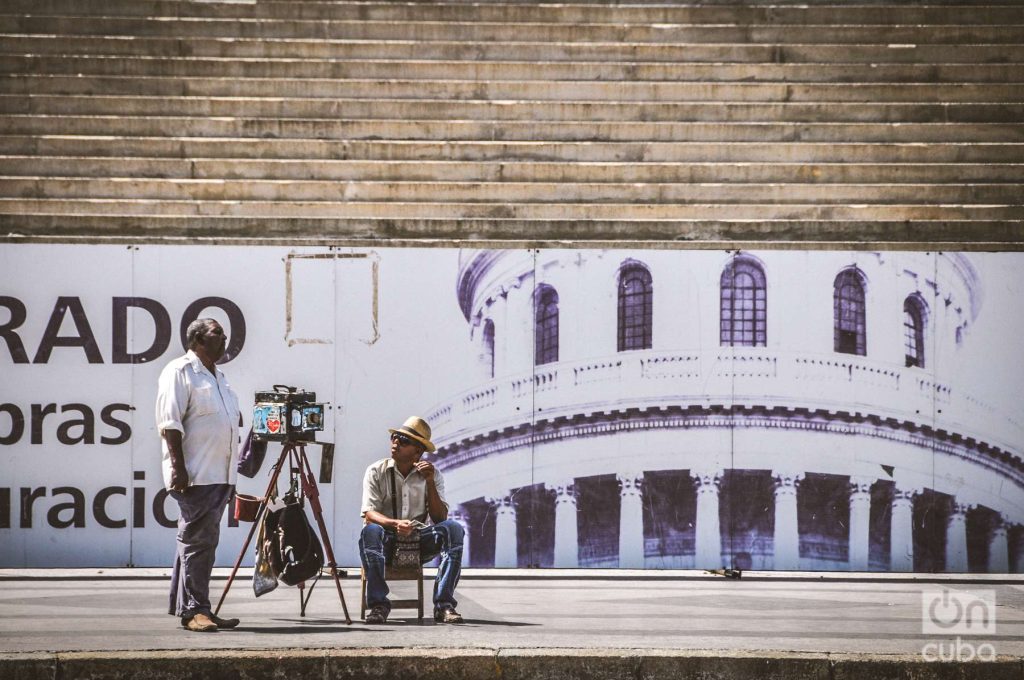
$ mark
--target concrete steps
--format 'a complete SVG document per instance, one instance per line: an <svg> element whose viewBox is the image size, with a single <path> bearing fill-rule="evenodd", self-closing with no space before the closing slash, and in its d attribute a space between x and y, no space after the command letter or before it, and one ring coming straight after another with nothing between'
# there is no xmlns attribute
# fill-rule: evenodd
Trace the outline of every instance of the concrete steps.
<svg viewBox="0 0 1024 680"><path fill-rule="evenodd" d="M628 98L629 84L649 81L726 83L734 81L775 83L878 84L909 83L941 84L1024 83L1024 62L1011 63L871 64L785 63L777 64L632 62L526 61L381 60L244 57L165 57L122 55L85 55L63 54L32 56L0 54L0 74L15 74L156 76L160 77L277 79L288 78L354 80L382 79L403 81L438 80L444 81L553 82L599 81L627 87L623 98Z"/></svg>
<svg viewBox="0 0 1024 680"><path fill-rule="evenodd" d="M479 141L389 140L366 139L338 141L311 139L276 139L128 137L114 142L120 153L135 156L184 156L188 158L275 158L340 159L390 161L533 161L575 163L619 162L644 163L772 162L805 163L1018 163L1024 158L1024 144L1017 142L995 143L948 143L942 142L882 143L788 142L724 142L711 144L700 142ZM96 151L84 151L90 139L78 137L68 141L80 143L76 155L96 155ZM91 137L95 149L112 143L110 138Z"/></svg>
<svg viewBox="0 0 1024 680"><path fill-rule="evenodd" d="M358 237L614 238L755 239L928 241L965 238L979 242L1020 243L1024 208L1024 7L1018 3L692 5L487 3L290 2L213 3L176 0L8 0L0 10L0 225L12 234L152 237L166 235Z"/></svg>
<svg viewBox="0 0 1024 680"><path fill-rule="evenodd" d="M87 214L38 212L29 214L0 213L0 227L10 241L73 242L119 242L130 240L196 239L206 243L246 241L288 243L371 243L389 239L428 240L440 244L470 240L509 241L532 240L564 245L565 240L588 242L679 241L698 247L727 247L732 243L756 243L763 247L793 246L804 242L839 248L854 243L872 247L1006 249L1020 242L1019 220L943 219L939 220L773 219L768 218L715 220L706 219L630 220L528 220L504 218L475 219L389 218L351 218L292 216L286 218L140 214Z"/></svg>
<svg viewBox="0 0 1024 680"><path fill-rule="evenodd" d="M79 16L260 18L330 20L399 21L414 19L422 21L546 22L655 23L689 23L856 24L883 20L887 23L971 25L1024 23L1024 9L1018 3L964 2L929 2L927 6L882 4L868 2L809 5L800 1L765 4L725 3L678 4L598 2L544 4L531 2L443 2L416 4L385 2L334 2L294 0L245 3L199 3L188 0L79 0L71 7L66 0L6 0L5 14L56 16L68 15L70 9Z"/></svg>
<svg viewBox="0 0 1024 680"><path fill-rule="evenodd" d="M256 121L263 118L318 118L343 122L347 120L392 120L499 121L509 123L528 121L558 121L588 125L608 122L637 123L695 122L716 123L817 123L831 124L868 123L939 123L952 129L968 123L1018 123L1024 119L1024 102L991 103L843 102L658 102L600 102L517 100L368 99L284 97L232 97L125 95L43 95L29 93L14 95L0 95L0 104L6 113L120 115L127 127L135 116L228 117Z"/></svg>
<svg viewBox="0 0 1024 680"><path fill-rule="evenodd" d="M497 101L579 101L738 102L855 103L880 102L951 103L995 102L1020 103L1024 100L1024 83L761 83L541 81L375 80L370 79L252 78L229 77L225 78L134 76L5 74L3 78L3 91L10 93L94 94L139 94L152 96L301 97L313 92L322 98L474 100Z"/></svg>
<svg viewBox="0 0 1024 680"><path fill-rule="evenodd" d="M385 202L332 200L302 201L130 199L42 199L5 197L0 200L0 213L29 213L127 215L171 215L295 218L433 219L480 219L497 218L527 220L720 220L871 220L890 221L913 220L1024 220L1024 205L909 204L843 205L754 203L736 204L710 203L669 205L632 203L482 203L389 201ZM342 187L337 187L338 199L344 199Z"/></svg>
<svg viewBox="0 0 1024 680"><path fill-rule="evenodd" d="M612 63L619 62L656 62L682 66L701 63L798 64L947 64L1021 63L1024 59L1024 44L953 43L933 44L871 42L837 45L804 43L798 35L791 41L769 44L729 43L668 43L616 42L550 43L532 40L475 42L462 40L419 42L411 40L380 41L376 40L219 38L190 37L80 36L58 40L29 34L3 35L3 51L16 54L68 54L69 43L79 55L133 55L155 57L179 57L392 60L416 62L426 60L468 60L476 64L492 61L522 61L526 54L539 63L557 61Z"/></svg>
<svg viewBox="0 0 1024 680"><path fill-rule="evenodd" d="M860 184L870 186L899 182L911 186L940 184L951 188L973 184L1024 184L1024 163L959 163L952 165L929 163L798 163L764 162L713 163L549 162L526 161L514 162L319 160L313 164L296 159L148 158L133 157L0 155L0 164L14 177L113 177L227 180L309 180L349 182L434 182L443 177L447 182L534 183L557 183L567 191L584 184L659 184L663 183L746 184ZM0 147L11 146L10 139L0 138ZM501 201L500 191L491 197Z"/></svg>
<svg viewBox="0 0 1024 680"><path fill-rule="evenodd" d="M115 150L121 156L179 156L191 158L265 158L288 159L298 155L306 159L329 159L425 161L440 159L460 161L501 161L676 163L682 162L935 163L1018 163L1024 159L1024 143L885 143L725 142L712 144L681 142L580 142L510 141L356 140L336 141L305 139L194 138L134 137L119 138L67 136L38 140L61 155L100 155L104 149ZM0 153L18 153L17 138L0 140Z"/></svg>
<svg viewBox="0 0 1024 680"><path fill-rule="evenodd" d="M677 139L696 142L839 142L855 138L859 143L942 142L1024 142L1024 123L969 123L953 126L942 123L795 123L604 121L585 122L575 121L402 119L268 118L236 117L222 112L215 117L142 115L127 120L120 115L55 115L37 113L33 114L5 114L4 131L10 135L45 135L55 130L82 136L122 136L253 137L265 139L364 140L386 138L401 141L431 139L493 141L497 140L530 141L539 139L576 142L605 141L670 142ZM0 96L0 110L6 101ZM161 100L153 100L155 109Z"/></svg>
<svg viewBox="0 0 1024 680"><path fill-rule="evenodd" d="M225 201L305 201L455 203L593 203L626 204L631 201L649 204L690 204L706 202L737 205L762 203L783 204L815 203L822 205L850 203L895 204L952 204L963 203L1014 204L1024 189L1023 184L863 184L805 183L801 184L701 183L630 183L486 182L427 181L423 182L310 180L219 179L110 177L106 178L0 176L0 195L19 198L118 199Z"/></svg>
<svg viewBox="0 0 1024 680"><path fill-rule="evenodd" d="M773 43L797 40L812 44L908 43L921 44L1019 43L1023 23L984 25L952 25L921 23L813 24L778 25L736 22L720 23L651 23L647 24L574 22L565 23L402 20L398 21L265 19L240 17L229 18L78 16L72 11L60 16L32 16L0 14L0 33L54 33L72 36L106 35L157 36L180 35L210 37L354 39L359 40L468 41L620 42Z"/></svg>

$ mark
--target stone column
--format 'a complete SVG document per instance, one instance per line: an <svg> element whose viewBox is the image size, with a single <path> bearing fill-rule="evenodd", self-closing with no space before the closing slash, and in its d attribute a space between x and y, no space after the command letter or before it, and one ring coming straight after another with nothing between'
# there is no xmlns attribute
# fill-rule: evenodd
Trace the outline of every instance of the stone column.
<svg viewBox="0 0 1024 680"><path fill-rule="evenodd" d="M578 557L578 527L577 498L573 479L549 486L555 495L554 568L574 568L579 566Z"/></svg>
<svg viewBox="0 0 1024 680"><path fill-rule="evenodd" d="M799 533L797 519L797 489L804 474L781 471L773 471L775 485L774 492L775 507L774 514L774 525L773 566L775 570L798 570L800 566L799 545Z"/></svg>
<svg viewBox="0 0 1024 680"><path fill-rule="evenodd" d="M619 564L620 568L642 569L645 565L645 546L644 541L642 496L643 472L617 474L620 492Z"/></svg>
<svg viewBox="0 0 1024 680"><path fill-rule="evenodd" d="M848 540L849 570L854 571L867 571L869 567L869 538L870 524L871 488L874 480L851 478L849 505L849 536Z"/></svg>
<svg viewBox="0 0 1024 680"><path fill-rule="evenodd" d="M916 492L912 489L902 489L897 487L894 491L891 509L890 562L890 570L896 572L906 572L913 571L914 565L913 530L913 502Z"/></svg>
<svg viewBox="0 0 1024 680"><path fill-rule="evenodd" d="M989 543L987 572L991 573L1009 573L1007 525L1002 516L998 515L994 521L991 532Z"/></svg>
<svg viewBox="0 0 1024 680"><path fill-rule="evenodd" d="M969 509L968 505L953 501L951 513L947 520L945 559L945 571L951 573L966 573L968 568L966 521L966 514Z"/></svg>
<svg viewBox="0 0 1024 680"><path fill-rule="evenodd" d="M513 499L511 495L487 499L494 506L496 519L495 524L495 550L494 567L499 568L518 568L517 529L517 518Z"/></svg>
<svg viewBox="0 0 1024 680"><path fill-rule="evenodd" d="M720 569L723 565L719 513L719 489L723 474L723 470L703 471L690 470L696 487L695 549L695 569Z"/></svg>
<svg viewBox="0 0 1024 680"><path fill-rule="evenodd" d="M1015 567L1016 573L1024 573L1024 530L1022 530L1021 525L1016 525L1017 537L1015 554L1016 556L1016 562Z"/></svg>
<svg viewBox="0 0 1024 680"><path fill-rule="evenodd" d="M467 567L471 566L471 562L470 541L471 541L469 515L462 507L456 506L449 514L449 518L459 523L462 527L464 531L463 547L462 566Z"/></svg>

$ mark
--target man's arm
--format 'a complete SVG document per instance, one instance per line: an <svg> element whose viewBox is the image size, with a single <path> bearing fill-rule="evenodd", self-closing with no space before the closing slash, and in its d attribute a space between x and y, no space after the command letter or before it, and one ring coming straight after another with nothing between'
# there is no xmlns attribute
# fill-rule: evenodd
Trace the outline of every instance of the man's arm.
<svg viewBox="0 0 1024 680"><path fill-rule="evenodd" d="M380 525L386 528L394 531L401 536L407 536L413 534L414 528L410 520L400 520L388 517L385 515L376 511L369 510L364 513L364 517L368 522Z"/></svg>
<svg viewBox="0 0 1024 680"><path fill-rule="evenodd" d="M170 489L184 493L190 481L185 462L182 443L184 414L188 406L189 388L182 371L173 370L168 367L161 374L158 381L158 390L156 402L156 415L157 429L166 443L171 463Z"/></svg>
<svg viewBox="0 0 1024 680"><path fill-rule="evenodd" d="M426 481L426 502L428 515L434 524L439 523L447 519L448 515L448 508L440 494L435 479L435 471L434 467L430 462L420 460L415 465L416 468Z"/></svg>
<svg viewBox="0 0 1024 680"><path fill-rule="evenodd" d="M172 429L168 429L163 431L162 435L167 445L171 462L171 489L176 491L183 492L187 489L190 479L185 464L182 446L182 431Z"/></svg>

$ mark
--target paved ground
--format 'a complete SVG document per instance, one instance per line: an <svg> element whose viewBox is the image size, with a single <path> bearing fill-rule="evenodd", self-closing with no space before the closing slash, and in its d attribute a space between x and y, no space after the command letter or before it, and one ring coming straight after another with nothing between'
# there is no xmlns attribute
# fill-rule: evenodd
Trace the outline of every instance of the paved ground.
<svg viewBox="0 0 1024 680"><path fill-rule="evenodd" d="M956 579L874 576L862 579L820 574L785 575L748 572L738 582L694 572L558 571L467 571L459 589L460 609L468 620L463 626L416 625L414 612L397 610L386 626L370 627L358 621L359 581L351 577L342 584L355 623L345 625L336 592L327 580L316 586L305 618L300 618L297 589L283 587L257 600L247 578L234 584L221 614L242 618L239 629L206 635L184 632L165 611L167 575L163 570L0 571L0 653L217 649L252 650L395 647L466 649L654 649L919 655L927 643L954 639L922 633L922 593L948 589L959 595L980 589L994 591L997 616L996 632L963 640L991 643L1001 657L1024 659L1024 577ZM223 577L213 584L214 601L223 592Z"/></svg>

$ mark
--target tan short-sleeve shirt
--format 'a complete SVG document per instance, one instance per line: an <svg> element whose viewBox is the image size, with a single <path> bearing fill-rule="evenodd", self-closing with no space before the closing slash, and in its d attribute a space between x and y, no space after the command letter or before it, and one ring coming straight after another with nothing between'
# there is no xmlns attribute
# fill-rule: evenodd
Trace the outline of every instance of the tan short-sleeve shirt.
<svg viewBox="0 0 1024 680"><path fill-rule="evenodd" d="M371 464L364 474L361 515L365 517L366 512L372 510L394 519L418 519L425 522L427 514L427 502L426 479L414 468L406 478L395 468L395 505L399 517L393 517L393 509L389 469L394 468L394 459L386 458ZM447 508L444 478L441 471L434 469L434 481L439 497Z"/></svg>

